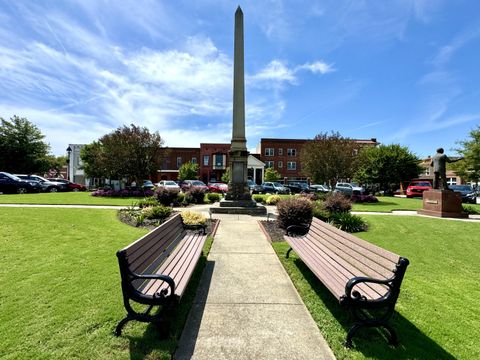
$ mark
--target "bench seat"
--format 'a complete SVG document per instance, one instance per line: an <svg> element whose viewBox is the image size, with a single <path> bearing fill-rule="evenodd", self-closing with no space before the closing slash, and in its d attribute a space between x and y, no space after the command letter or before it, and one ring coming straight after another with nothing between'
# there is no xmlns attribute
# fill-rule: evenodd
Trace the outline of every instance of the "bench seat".
<svg viewBox="0 0 480 360"><path fill-rule="evenodd" d="M288 231L284 238L291 247L286 256L293 250L298 256L341 304L352 309L357 321L347 337L346 345L351 347L351 340L355 332L362 326L384 326L391 334L391 343L396 343L396 335L387 322L388 318L377 319L369 317L368 325L360 320L366 314L360 315L356 312L361 309L380 309L387 308L391 314L398 296L401 282L408 263L408 260L375 245L362 240L331 225L314 218L311 223L306 235L300 236Z"/></svg>

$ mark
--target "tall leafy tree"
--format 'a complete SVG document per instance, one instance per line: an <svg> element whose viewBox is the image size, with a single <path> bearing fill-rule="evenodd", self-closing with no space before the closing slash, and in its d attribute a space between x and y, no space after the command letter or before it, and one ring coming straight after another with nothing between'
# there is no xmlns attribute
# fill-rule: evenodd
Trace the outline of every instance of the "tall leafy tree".
<svg viewBox="0 0 480 360"><path fill-rule="evenodd" d="M356 161L357 167L355 175L355 179L362 183L379 184L383 190L388 190L393 187L398 187L401 181L409 180L416 177L421 173L422 169L419 164L420 160L416 155L410 152L408 148L395 144L389 145L381 145L377 147L373 147L363 148L360 152Z"/></svg>
<svg viewBox="0 0 480 360"><path fill-rule="evenodd" d="M180 168L179 169L178 179L184 181L182 180L187 180L198 179L198 172L199 168L198 164L190 163L192 162L189 162L182 164Z"/></svg>
<svg viewBox="0 0 480 360"><path fill-rule="evenodd" d="M160 167L163 157L162 147L164 142L158 132L151 133L146 127L142 127L133 125L120 127L110 133L105 135L95 142L85 147L81 153L81 158L84 163L83 167L88 176L99 177L104 177L112 179L119 179L125 177L135 180L137 184L143 183L143 179L147 178L156 172Z"/></svg>
<svg viewBox="0 0 480 360"><path fill-rule="evenodd" d="M480 125L478 125L476 129L471 130L468 139L462 141L458 141L457 144L461 146L455 150L464 157L463 161L452 164L452 167L459 176L463 179L474 182L478 185L480 178Z"/></svg>
<svg viewBox="0 0 480 360"><path fill-rule="evenodd" d="M353 177L355 154L358 149L358 144L354 141L348 138L343 137L337 132L332 132L329 134L325 132L315 136L313 140L309 141L304 145L300 154L303 172L312 179L315 183L327 183L332 186L341 179L348 179Z"/></svg>
<svg viewBox="0 0 480 360"><path fill-rule="evenodd" d="M41 132L38 127L25 118L14 115L10 120L0 119L0 169L8 172L19 173L28 173L43 172L47 171L50 163L49 155L50 147L44 140L45 136Z"/></svg>

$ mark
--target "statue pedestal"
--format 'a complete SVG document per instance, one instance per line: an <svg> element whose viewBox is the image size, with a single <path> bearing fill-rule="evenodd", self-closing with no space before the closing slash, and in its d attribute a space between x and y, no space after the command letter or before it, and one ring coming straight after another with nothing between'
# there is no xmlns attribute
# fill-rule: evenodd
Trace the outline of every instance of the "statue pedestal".
<svg viewBox="0 0 480 360"><path fill-rule="evenodd" d="M461 193L448 190L439 190L436 189L432 190L423 191L423 209L418 211L419 214L440 217L463 218L467 218L469 214L463 213Z"/></svg>
<svg viewBox="0 0 480 360"><path fill-rule="evenodd" d="M214 206L210 207L211 213L236 214L262 215L264 215L267 213L265 205L258 204L252 200L221 200L218 206Z"/></svg>

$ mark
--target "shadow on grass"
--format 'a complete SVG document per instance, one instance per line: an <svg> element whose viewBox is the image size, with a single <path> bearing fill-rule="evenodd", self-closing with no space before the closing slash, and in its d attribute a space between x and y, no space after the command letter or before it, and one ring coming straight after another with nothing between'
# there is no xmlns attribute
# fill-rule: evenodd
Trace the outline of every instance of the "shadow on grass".
<svg viewBox="0 0 480 360"><path fill-rule="evenodd" d="M398 347L394 348L389 346L387 343L386 331L377 329L361 329L353 339L354 349L368 358L381 359L444 359L452 360L456 358L423 333L413 324L399 313L395 311L390 323L397 332L400 343ZM337 300L300 259L295 258L294 265L300 272L322 302L323 302L328 310L343 328L344 333L341 340L344 341L347 333L353 322L349 312L339 305ZM331 344L332 347L337 346L343 346L343 344ZM352 350L343 349L347 352Z"/></svg>
<svg viewBox="0 0 480 360"><path fill-rule="evenodd" d="M172 320L170 332L167 339L161 339L160 334L157 328L154 324L148 324L144 333L142 336L128 336L128 330L124 332L129 341L130 359L135 360L139 360L147 358L166 359L171 359L176 349L186 322L189 313L191 309L196 313L200 313L200 320L205 303L204 300L198 309L198 300L199 296L195 297L198 289L200 297L208 293L214 266L214 262L207 261L206 255L202 255L181 301ZM199 324L194 328L189 330L190 333L194 332L195 336L192 340L195 345L196 336ZM194 305L194 298L196 300Z"/></svg>

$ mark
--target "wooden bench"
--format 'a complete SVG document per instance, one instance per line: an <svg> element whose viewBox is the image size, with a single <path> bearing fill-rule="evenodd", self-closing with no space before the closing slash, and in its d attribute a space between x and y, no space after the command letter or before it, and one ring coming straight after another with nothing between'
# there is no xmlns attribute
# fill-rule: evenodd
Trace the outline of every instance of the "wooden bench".
<svg viewBox="0 0 480 360"><path fill-rule="evenodd" d="M324 222L314 218L308 229L303 229L296 225L288 227L285 239L291 247L286 254L287 259L293 249L299 257L338 300L341 305L351 310L355 319L353 326L349 329L346 339L345 346L351 348L353 335L362 327L383 327L390 333L389 343L395 347L398 343L396 333L388 322L392 315L400 291L400 287L409 261L391 252L369 243ZM300 231L304 233L299 236Z"/></svg>
<svg viewBox="0 0 480 360"><path fill-rule="evenodd" d="M123 249L117 252L120 271L124 305L128 315L118 323L114 335L120 336L124 325L131 320L137 320L143 322L150 322L158 325L163 337L168 334L170 318L183 295L192 274L200 257L207 236L203 225L193 226L194 230L184 225L181 216L177 214L147 234ZM143 304L148 306L145 312L139 313L132 308L130 301ZM151 313L154 306L159 306L158 311Z"/></svg>

